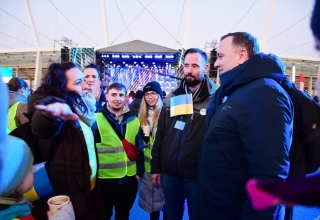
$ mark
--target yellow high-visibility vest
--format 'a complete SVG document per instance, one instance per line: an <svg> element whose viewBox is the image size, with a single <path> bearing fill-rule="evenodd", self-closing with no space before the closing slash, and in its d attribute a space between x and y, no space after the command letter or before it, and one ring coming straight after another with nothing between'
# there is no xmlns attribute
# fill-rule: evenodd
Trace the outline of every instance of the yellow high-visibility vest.
<svg viewBox="0 0 320 220"><path fill-rule="evenodd" d="M98 155L99 164L98 177L104 179L121 178L125 176L134 176L136 173L136 161L130 161L127 156L123 147L120 139L117 135L108 121L102 113L96 113L97 119L97 124L101 139L101 143L96 143ZM126 132L125 137L128 142L135 144L135 139L140 127L140 124L138 118L135 118L127 123L126 124Z"/></svg>
<svg viewBox="0 0 320 220"><path fill-rule="evenodd" d="M11 131L12 131L17 128L16 124L15 119L16 114L18 105L20 102L17 102L11 106L8 111L7 120L7 126L6 131L8 135Z"/></svg>

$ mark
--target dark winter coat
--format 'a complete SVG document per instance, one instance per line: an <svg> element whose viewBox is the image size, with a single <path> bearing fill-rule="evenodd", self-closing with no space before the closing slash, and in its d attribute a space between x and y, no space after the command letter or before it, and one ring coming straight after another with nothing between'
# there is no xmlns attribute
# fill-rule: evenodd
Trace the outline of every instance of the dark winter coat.
<svg viewBox="0 0 320 220"><path fill-rule="evenodd" d="M277 63L262 53L253 56L243 64L220 75L221 86L210 101L208 108L210 115L208 119L209 123L200 152L197 183L199 195L199 219L217 219L221 220L230 219L257 220L282 219L284 208L280 205L261 212L253 210L251 203L248 198L245 189L245 183L251 178L271 180L282 179L287 179L289 168L289 151L292 138L293 106L288 95L280 85L285 76Z"/></svg>
<svg viewBox="0 0 320 220"><path fill-rule="evenodd" d="M140 110L142 99L140 98L135 98L128 106L131 111L138 117L139 112Z"/></svg>
<svg viewBox="0 0 320 220"><path fill-rule="evenodd" d="M286 91L289 95L292 101L294 108L294 115L293 138L291 147L290 152L290 169L289 176L301 176L317 171L320 166L320 108L319 104L314 101L308 94L303 91L299 90L296 85L291 82L287 76L285 78L281 85Z"/></svg>
<svg viewBox="0 0 320 220"><path fill-rule="evenodd" d="M48 97L44 100L45 96L36 92L30 98L28 103L30 112L34 112L32 119L31 125L33 133L39 138L39 147L40 155L45 162L51 156L50 164L46 164L48 175L53 188L57 195L66 195L70 197L75 213L77 219L104 219L104 215L102 211L102 204L98 192L97 180L95 187L91 192L90 179L91 169L89 163L88 151L83 133L80 126L79 122L72 123L46 117L38 110L33 111L32 107L41 102L47 104L57 102L64 102L64 100L52 97ZM46 203L48 198L41 199L34 203L35 207L33 211L34 219L47 219L46 214L48 208ZM52 148L51 141L55 141L57 147L52 157Z"/></svg>
<svg viewBox="0 0 320 220"><path fill-rule="evenodd" d="M185 94L185 90L182 85L184 84L182 80L178 88L167 96L159 117L157 131L155 141L153 146L151 164L151 172L152 174L164 172L178 177L195 179L197 175L198 157L202 140L206 129L205 114L200 114L200 110L204 111L207 107L210 97L217 88L217 87L209 78L201 91L197 99L193 101L193 107L194 115L186 115L170 117L170 108L169 101L171 97ZM175 129L175 125L178 120L185 122L184 130Z"/></svg>

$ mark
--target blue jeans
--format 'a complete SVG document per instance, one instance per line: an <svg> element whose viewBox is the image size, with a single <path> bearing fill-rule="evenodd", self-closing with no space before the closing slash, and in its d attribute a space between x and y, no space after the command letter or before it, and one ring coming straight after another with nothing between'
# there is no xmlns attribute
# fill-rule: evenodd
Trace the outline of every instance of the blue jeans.
<svg viewBox="0 0 320 220"><path fill-rule="evenodd" d="M165 199L165 202L168 220L180 220L183 218L184 206L184 200L187 199L189 219L192 220L196 220L197 216L198 194L196 184L196 179L180 178L170 175L166 173L162 173L161 179L162 181Z"/></svg>

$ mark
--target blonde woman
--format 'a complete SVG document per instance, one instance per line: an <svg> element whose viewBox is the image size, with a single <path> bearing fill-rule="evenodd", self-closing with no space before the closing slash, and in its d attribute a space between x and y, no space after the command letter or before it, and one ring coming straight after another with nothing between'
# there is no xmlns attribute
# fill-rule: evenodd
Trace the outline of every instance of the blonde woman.
<svg viewBox="0 0 320 220"><path fill-rule="evenodd" d="M151 169L150 165L151 157L151 153L156 133L158 121L161 109L163 104L162 95L163 94L159 82L153 81L146 84L143 89L141 106L139 114L139 118L142 129L144 133L144 159L145 171L144 176L140 179L139 186L139 206L146 211L150 213L150 220L158 220L160 216L160 211L163 205L164 200L164 196L163 191L161 183L158 188L153 187L151 177Z"/></svg>

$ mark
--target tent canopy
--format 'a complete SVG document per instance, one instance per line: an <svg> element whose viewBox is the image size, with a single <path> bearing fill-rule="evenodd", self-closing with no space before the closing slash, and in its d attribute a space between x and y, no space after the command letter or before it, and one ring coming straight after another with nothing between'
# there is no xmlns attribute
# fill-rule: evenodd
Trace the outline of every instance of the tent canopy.
<svg viewBox="0 0 320 220"><path fill-rule="evenodd" d="M101 53L117 52L118 53L167 53L176 53L179 51L169 48L165 47L139 40L133 40L133 41L111 46L97 50L96 52Z"/></svg>

